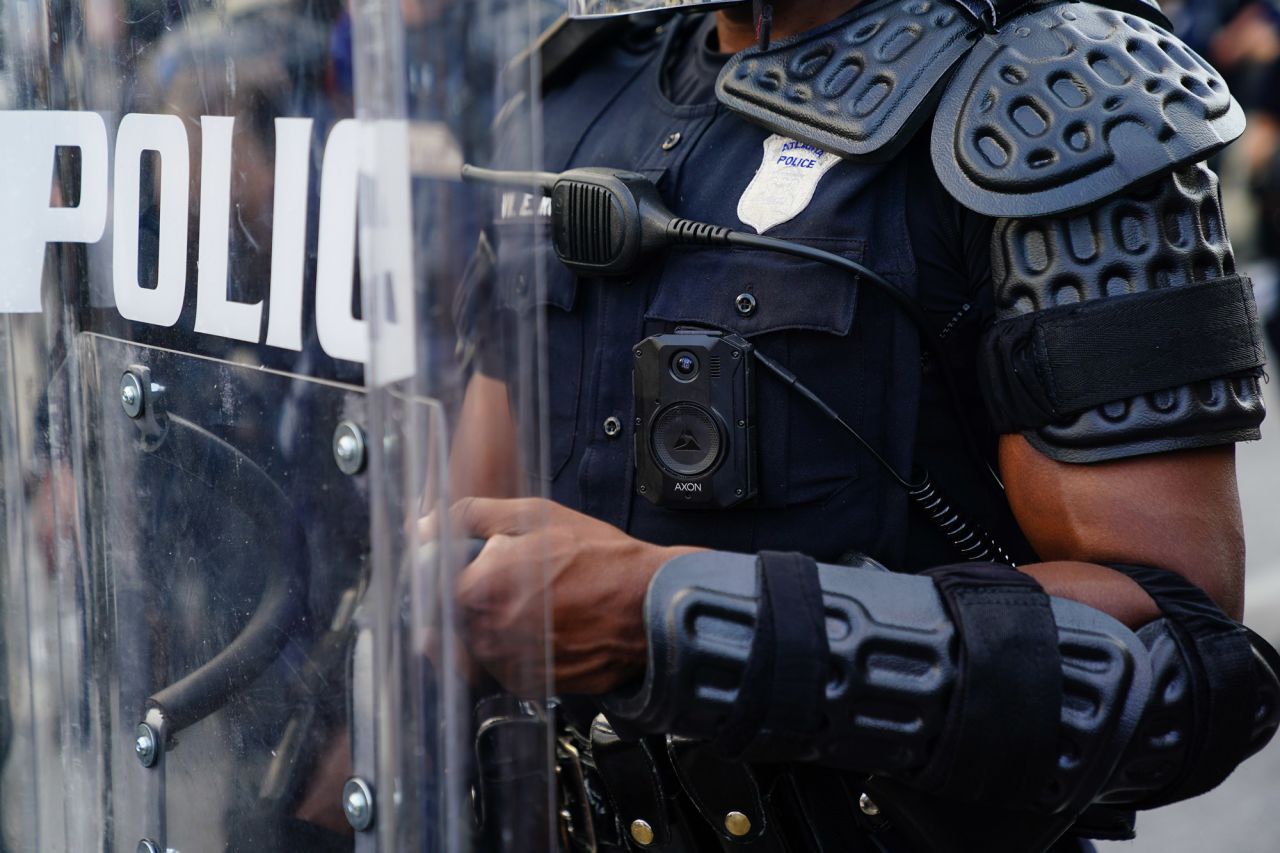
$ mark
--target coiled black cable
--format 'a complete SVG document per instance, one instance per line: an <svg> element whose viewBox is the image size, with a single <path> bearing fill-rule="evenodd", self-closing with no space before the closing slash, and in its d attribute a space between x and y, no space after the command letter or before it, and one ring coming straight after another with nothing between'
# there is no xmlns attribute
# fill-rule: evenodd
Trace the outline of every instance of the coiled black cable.
<svg viewBox="0 0 1280 853"><path fill-rule="evenodd" d="M903 476L851 425L825 401L805 385L787 368L755 349L753 353L755 360L789 387L820 410L825 416L843 429L871 456L908 495L928 520L955 549L964 560L975 562L998 562L1012 566L1016 565L1004 548L981 526L970 520L954 507L937 486L929 472L918 468L910 479Z"/></svg>

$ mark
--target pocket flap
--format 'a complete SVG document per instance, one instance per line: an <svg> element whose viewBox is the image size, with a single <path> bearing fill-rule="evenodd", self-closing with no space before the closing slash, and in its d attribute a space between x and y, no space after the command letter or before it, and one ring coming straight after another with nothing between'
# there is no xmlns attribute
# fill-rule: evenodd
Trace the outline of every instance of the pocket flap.
<svg viewBox="0 0 1280 853"><path fill-rule="evenodd" d="M557 307L565 311L572 310L577 294L577 277L559 261L552 246L549 232L545 229L539 229L543 233L535 234L534 229L525 226L501 228L498 255L497 293L500 306L511 310L526 310L540 305Z"/></svg>
<svg viewBox="0 0 1280 853"><path fill-rule="evenodd" d="M850 333L854 319L858 284L855 275L830 265L755 249L679 251L668 257L655 298L646 314L646 319L677 323L690 323L736 332L747 337L785 330L809 330L842 336ZM864 239L809 238L798 241L861 263L865 248Z"/></svg>

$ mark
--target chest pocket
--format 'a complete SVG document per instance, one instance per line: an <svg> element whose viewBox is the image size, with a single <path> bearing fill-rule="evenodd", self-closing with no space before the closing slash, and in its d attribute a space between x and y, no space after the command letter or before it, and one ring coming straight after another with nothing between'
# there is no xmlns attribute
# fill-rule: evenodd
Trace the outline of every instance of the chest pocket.
<svg viewBox="0 0 1280 853"><path fill-rule="evenodd" d="M822 264L754 250L673 254L666 265L646 317L668 331L684 324L735 332L751 340L762 352L784 365L861 432L866 417L862 405L867 383L876 379L870 372L857 328L858 283L853 275ZM756 377L759 504L769 508L826 501L857 478L861 461L853 439L770 373L757 366ZM862 239L803 238L798 241L861 262L866 244Z"/></svg>
<svg viewBox="0 0 1280 853"><path fill-rule="evenodd" d="M534 230L525 223L499 227L498 272L496 279L496 302L506 319L504 326L505 369L511 404L521 428L522 456L530 474L556 477L574 451L575 421L581 392L584 336L580 320L570 316L577 300L578 280L556 257L547 232L536 240ZM550 376L545 412L539 411L538 372L544 366L535 355L545 340L546 366ZM542 437L535 425L544 425L547 431L548 471L540 472Z"/></svg>

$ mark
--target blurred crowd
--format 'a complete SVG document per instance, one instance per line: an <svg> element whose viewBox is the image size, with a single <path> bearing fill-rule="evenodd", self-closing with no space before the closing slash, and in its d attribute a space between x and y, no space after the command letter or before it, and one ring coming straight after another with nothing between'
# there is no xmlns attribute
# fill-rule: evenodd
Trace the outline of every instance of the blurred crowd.
<svg viewBox="0 0 1280 853"><path fill-rule="evenodd" d="M1253 277L1262 313L1273 350L1280 349L1280 0L1166 0L1161 4L1176 24L1180 35L1227 76L1233 92L1249 114L1249 130L1242 143L1236 146L1229 161L1220 165L1231 214L1233 241L1248 273Z"/></svg>

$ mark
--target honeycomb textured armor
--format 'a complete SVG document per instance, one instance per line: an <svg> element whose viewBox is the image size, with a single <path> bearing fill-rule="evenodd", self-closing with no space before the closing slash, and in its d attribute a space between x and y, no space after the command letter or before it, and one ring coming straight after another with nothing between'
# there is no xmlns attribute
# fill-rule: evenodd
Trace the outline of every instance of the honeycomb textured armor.
<svg viewBox="0 0 1280 853"><path fill-rule="evenodd" d="M1218 73L1166 29L1167 19L1147 0L1111 0L1104 2L979 3L957 0L879 0L858 7L832 24L772 45L768 50L750 49L731 59L719 78L718 96L725 105L766 128L856 161L885 161L897 154L926 122L933 120L933 159L942 183L963 205L989 216L1047 216L1098 204L1150 178L1206 159L1243 133L1244 114ZM980 10L994 9L995 27Z"/></svg>
<svg viewBox="0 0 1280 853"><path fill-rule="evenodd" d="M1133 15L1080 3L1061 3L1028 13L979 41L943 97L934 126L934 159L942 184L967 207L990 216L1041 216L1089 206L1143 180L1204 159L1238 137L1245 127L1244 113L1217 72L1164 29Z"/></svg>
<svg viewBox="0 0 1280 853"><path fill-rule="evenodd" d="M822 723L792 757L911 782L925 769L948 730L950 703L961 675L960 638L934 585L928 578L894 574L869 561L855 567L819 565L830 653ZM750 656L758 603L754 556L702 552L667 563L651 584L646 604L650 663L643 686L634 694L609 700L605 708L612 721L641 730L714 740L731 715ZM1103 613L1073 602L1052 598L1052 616L1057 625L1063 688L1056 768L1037 790L1027 792L1028 806L1045 813L1077 812L1089 804L1111 775L1149 700L1151 669L1146 650L1137 636Z"/></svg>
<svg viewBox="0 0 1280 853"><path fill-rule="evenodd" d="M726 106L781 134L814 144L847 158L881 162L892 158L932 114L943 85L971 47L976 24L955 6L935 0L880 0L866 5L828 25L790 40L776 42L769 50L750 49L732 58L719 78L718 97Z"/></svg>
<svg viewBox="0 0 1280 853"><path fill-rule="evenodd" d="M1203 165L1194 165L1098 207L1069 216L998 220L993 233L993 281L998 317L1004 319L1070 304L1167 288L1182 287L1234 274L1237 267L1224 224L1216 176ZM1041 452L1062 462L1083 463L1257 439L1265 412L1258 377L1250 375L1218 378L1111 403L1055 424L1024 433Z"/></svg>

